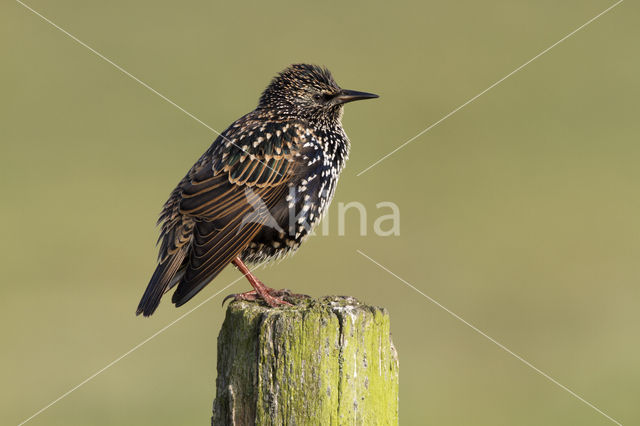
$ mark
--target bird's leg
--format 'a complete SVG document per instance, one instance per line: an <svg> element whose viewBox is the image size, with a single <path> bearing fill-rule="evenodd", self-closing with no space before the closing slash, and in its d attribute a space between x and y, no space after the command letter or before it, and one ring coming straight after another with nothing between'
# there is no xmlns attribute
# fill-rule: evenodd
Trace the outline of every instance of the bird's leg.
<svg viewBox="0 0 640 426"><path fill-rule="evenodd" d="M285 305L291 306L290 303L282 299L283 296L290 294L288 290L276 290L265 285L256 277L251 272L238 256L232 262L243 274L255 290L238 294L233 294L226 297L223 301L223 303L229 298L233 298L236 300L247 300L254 301L258 299L264 300L269 306L274 307Z"/></svg>

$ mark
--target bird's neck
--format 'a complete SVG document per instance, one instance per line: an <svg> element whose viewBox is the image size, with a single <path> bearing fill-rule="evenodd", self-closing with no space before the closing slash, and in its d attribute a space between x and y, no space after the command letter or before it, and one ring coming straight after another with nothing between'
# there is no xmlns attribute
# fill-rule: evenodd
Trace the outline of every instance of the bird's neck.
<svg viewBox="0 0 640 426"><path fill-rule="evenodd" d="M279 121L295 121L307 123L311 127L315 129L327 129L342 128L342 124L343 108L341 107L331 111L314 112L302 111L298 111L287 108L269 108L258 106L256 110L260 116Z"/></svg>

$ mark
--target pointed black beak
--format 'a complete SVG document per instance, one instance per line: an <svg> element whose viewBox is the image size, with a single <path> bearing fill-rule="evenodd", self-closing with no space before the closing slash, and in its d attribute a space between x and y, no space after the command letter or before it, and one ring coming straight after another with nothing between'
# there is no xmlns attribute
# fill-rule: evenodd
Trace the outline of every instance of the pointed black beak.
<svg viewBox="0 0 640 426"><path fill-rule="evenodd" d="M343 104L346 103L359 100L378 98L379 96L375 94L370 93L351 90L342 90L340 94L334 98L335 102Z"/></svg>

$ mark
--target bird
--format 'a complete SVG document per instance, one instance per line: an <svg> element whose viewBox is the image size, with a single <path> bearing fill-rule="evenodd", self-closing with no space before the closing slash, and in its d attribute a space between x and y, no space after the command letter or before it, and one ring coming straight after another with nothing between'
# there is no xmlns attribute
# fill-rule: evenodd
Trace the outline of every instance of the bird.
<svg viewBox="0 0 640 426"><path fill-rule="evenodd" d="M231 296L237 300L261 301L272 307L291 304L284 299L289 290L276 290L265 285L252 273L248 266L280 259L295 252L322 218L333 197L339 176L349 155L350 142L341 124L344 104L354 101L377 98L377 94L342 89L326 67L308 64L292 64L276 75L261 95L256 109L238 119L219 135L172 192L163 207L158 220L160 231L157 266L138 305L136 315L151 316L157 308L163 295L175 287L171 300L176 307L182 306L199 292L229 264L234 264L250 283L253 290Z"/></svg>

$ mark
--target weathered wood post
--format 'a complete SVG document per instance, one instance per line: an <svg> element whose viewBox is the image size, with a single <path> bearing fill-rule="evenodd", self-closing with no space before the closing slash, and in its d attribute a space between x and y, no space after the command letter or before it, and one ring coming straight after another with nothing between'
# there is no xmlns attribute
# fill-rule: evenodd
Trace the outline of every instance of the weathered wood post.
<svg viewBox="0 0 640 426"><path fill-rule="evenodd" d="M268 308L257 303L241 301L230 303L218 339L217 392L213 407L212 425L396 425L398 421L398 382L399 366L396 352L390 337L390 322L387 310L365 305L350 297L331 296L320 299L299 299L294 307Z"/></svg>

